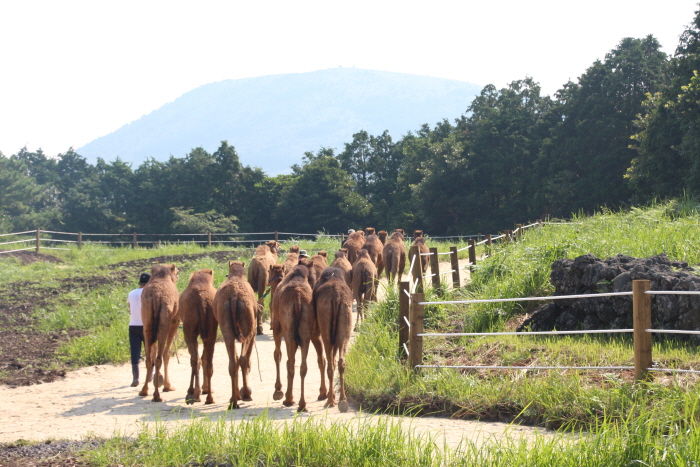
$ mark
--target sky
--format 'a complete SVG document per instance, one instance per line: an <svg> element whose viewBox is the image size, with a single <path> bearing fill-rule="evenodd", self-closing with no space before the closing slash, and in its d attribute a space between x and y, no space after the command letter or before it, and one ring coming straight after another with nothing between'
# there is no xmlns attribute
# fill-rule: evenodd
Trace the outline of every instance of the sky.
<svg viewBox="0 0 700 467"><path fill-rule="evenodd" d="M569 80L575 80L597 59L601 59L625 37L656 36L666 53L673 53L679 37L698 9L697 0L593 0L574 3L560 0L362 1L197 1L31 1L0 0L0 152L9 157L25 146L32 151L42 148L49 157L81 146L143 116L195 88L216 81L277 74L305 72L344 66L431 76L505 87L509 82L530 76L540 83L545 94L552 94Z"/></svg>

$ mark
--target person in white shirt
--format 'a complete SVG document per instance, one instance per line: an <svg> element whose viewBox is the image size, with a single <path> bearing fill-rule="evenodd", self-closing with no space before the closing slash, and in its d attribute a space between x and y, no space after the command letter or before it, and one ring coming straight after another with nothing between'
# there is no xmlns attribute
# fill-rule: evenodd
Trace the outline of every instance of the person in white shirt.
<svg viewBox="0 0 700 467"><path fill-rule="evenodd" d="M144 344L143 329L143 324L141 314L141 296L143 288L148 282L151 276L147 273L141 273L139 280L139 288L133 290L128 294L127 301L130 311L129 336L131 360L133 380L131 386L135 387L139 385L139 364L141 353L141 349Z"/></svg>

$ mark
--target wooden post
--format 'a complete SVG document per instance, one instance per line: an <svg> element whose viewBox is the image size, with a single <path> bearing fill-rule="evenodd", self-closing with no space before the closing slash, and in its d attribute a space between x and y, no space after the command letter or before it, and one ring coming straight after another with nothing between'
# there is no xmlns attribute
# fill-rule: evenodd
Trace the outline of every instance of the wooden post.
<svg viewBox="0 0 700 467"><path fill-rule="evenodd" d="M476 264L476 242L472 239L471 238L468 242L469 246L468 253L469 251L469 262L471 263L470 267L470 271Z"/></svg>
<svg viewBox="0 0 700 467"><path fill-rule="evenodd" d="M212 246L212 234L213 233L209 232L207 234L207 246L210 247Z"/></svg>
<svg viewBox="0 0 700 467"><path fill-rule="evenodd" d="M522 239L522 235L523 231L522 232L523 224L516 224L517 232L517 240L519 243Z"/></svg>
<svg viewBox="0 0 700 467"><path fill-rule="evenodd" d="M412 246L409 251L409 260L413 267L410 272L411 276L411 288L413 288L417 278L418 282L415 288L414 293L423 293L424 290L423 285L423 273L422 269L420 251L418 246Z"/></svg>
<svg viewBox="0 0 700 467"><path fill-rule="evenodd" d="M452 270L455 271L452 273L453 281L453 288L457 288L461 287L461 281L459 271L459 265L457 247L453 245L450 249L450 257Z"/></svg>
<svg viewBox="0 0 700 467"><path fill-rule="evenodd" d="M156 248L160 248L160 238L158 237L155 244Z"/></svg>
<svg viewBox="0 0 700 467"><path fill-rule="evenodd" d="M479 242L483 240L483 234L479 233L477 235L477 242Z"/></svg>
<svg viewBox="0 0 700 467"><path fill-rule="evenodd" d="M536 221L539 226L542 226L543 222L543 220L541 219L537 219Z"/></svg>
<svg viewBox="0 0 700 467"><path fill-rule="evenodd" d="M633 280L633 317L634 339L634 368L636 381L649 381L650 375L648 370L652 365L652 344L651 333L644 331L651 328L651 296L644 292L650 290L650 280Z"/></svg>
<svg viewBox="0 0 700 467"><path fill-rule="evenodd" d="M37 255L40 251L40 230L38 227L36 230L36 243L35 247Z"/></svg>
<svg viewBox="0 0 700 467"><path fill-rule="evenodd" d="M439 268L438 247L430 247L429 250L431 254L429 258L430 264L431 274L433 274L432 279L432 284L434 289L438 294L442 294L441 287L441 280L439 272Z"/></svg>
<svg viewBox="0 0 700 467"><path fill-rule="evenodd" d="M138 247L137 234L135 231L133 234L133 242L132 246L133 248L137 248Z"/></svg>
<svg viewBox="0 0 700 467"><path fill-rule="evenodd" d="M411 324L410 328L409 351L409 367L417 372L420 370L415 368L418 365L422 365L423 361L423 341L422 337L417 335L423 333L424 327L424 306L418 303L424 301L424 293L416 293L411 295L410 316L409 320Z"/></svg>
<svg viewBox="0 0 700 467"><path fill-rule="evenodd" d="M278 236L278 231L275 231L274 241L275 240L277 242L279 241Z"/></svg>
<svg viewBox="0 0 700 467"><path fill-rule="evenodd" d="M344 233L341 233L341 247L342 249L344 242L345 244L345 237Z"/></svg>
<svg viewBox="0 0 700 467"><path fill-rule="evenodd" d="M486 244L485 251L487 256L490 256L491 254L493 241L492 243L492 234L486 234L486 241L485 246Z"/></svg>
<svg viewBox="0 0 700 467"><path fill-rule="evenodd" d="M410 319L409 308L409 296L405 294L410 293L409 286L409 282L405 281L401 281L399 284L399 315L398 319L399 331L399 354L403 360L408 357L404 343L406 347L409 345L410 331L406 321Z"/></svg>
<svg viewBox="0 0 700 467"><path fill-rule="evenodd" d="M77 245L80 250L82 247L82 232L78 232L78 238Z"/></svg>

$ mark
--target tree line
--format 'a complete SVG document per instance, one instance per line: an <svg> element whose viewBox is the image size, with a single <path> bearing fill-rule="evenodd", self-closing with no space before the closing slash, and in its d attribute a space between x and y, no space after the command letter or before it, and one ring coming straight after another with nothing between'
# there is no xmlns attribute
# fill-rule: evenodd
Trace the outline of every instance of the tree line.
<svg viewBox="0 0 700 467"><path fill-rule="evenodd" d="M89 232L191 233L213 231L244 231L341 232L363 226L422 228L430 235L495 232L532 218L567 217L573 212L593 212L602 208L622 208L671 197L700 194L700 11L680 37L675 53L667 57L654 37L625 38L601 60L597 60L574 82L568 82L552 96L543 95L537 82L529 76L500 89L488 84L458 119L424 126L395 140L388 132L373 136L361 129L341 151L325 148L305 153L302 164L292 166L291 174L268 176L261 169L242 165L234 147L225 140L213 154L197 147L184 157L160 162L151 158L135 169L119 159L109 162L99 158L94 166L72 149L53 158L25 148L8 158L0 153L0 231L37 228Z"/></svg>

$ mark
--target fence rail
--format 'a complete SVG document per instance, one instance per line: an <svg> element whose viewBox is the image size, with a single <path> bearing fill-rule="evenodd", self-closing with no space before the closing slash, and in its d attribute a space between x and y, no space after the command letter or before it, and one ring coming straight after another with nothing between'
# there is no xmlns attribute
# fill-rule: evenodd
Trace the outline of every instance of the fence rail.
<svg viewBox="0 0 700 467"><path fill-rule="evenodd" d="M650 290L651 282L647 280L633 280L633 291L623 292L542 297L527 297L478 300L444 301L425 302L423 293L412 293L404 303L400 303L399 320L399 328L406 327L408 332L399 333L399 348L405 351L409 366L416 370L424 368L446 369L517 370L634 370L636 382L650 379L650 372L700 373L700 370L659 368L654 365L652 359L652 334L673 334L700 335L700 331L664 329L654 329L651 325L651 295L699 295L700 291L678 291ZM539 301L563 299L579 300L632 295L633 321L633 328L623 329L519 332L462 333L441 333L423 332L424 307L428 305L485 303L519 301ZM634 366L496 366L474 365L423 365L423 338L442 338L492 336L523 336L599 334L610 334L613 333L633 333L634 344L633 348ZM405 323L411 323L407 327L403 325L402 318Z"/></svg>

